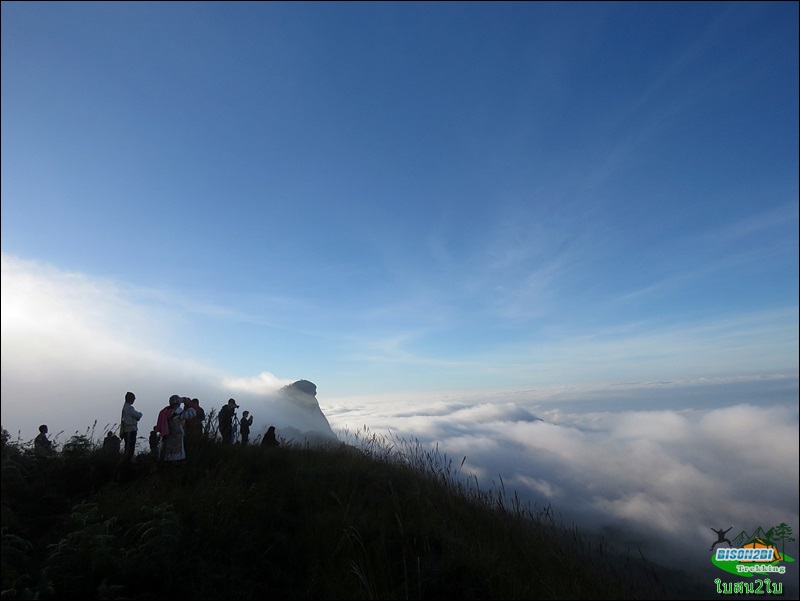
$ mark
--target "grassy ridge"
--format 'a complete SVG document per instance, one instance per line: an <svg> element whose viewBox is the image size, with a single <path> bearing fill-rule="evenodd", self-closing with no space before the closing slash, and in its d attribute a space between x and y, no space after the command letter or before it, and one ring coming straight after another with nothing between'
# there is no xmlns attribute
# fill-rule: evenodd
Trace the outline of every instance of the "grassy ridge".
<svg viewBox="0 0 800 601"><path fill-rule="evenodd" d="M653 572L616 554L601 541L585 539L575 530L556 524L548 508L536 511L500 494L476 490L458 478L450 460L413 443L393 442L363 433L356 443L314 448L288 443L276 449L222 445L209 436L187 441L187 462L179 466L157 463L151 455L138 454L130 472L119 471L119 455L108 455L91 436L74 436L53 459L40 457L2 431L2 598L119 599L621 599L662 598Z"/></svg>

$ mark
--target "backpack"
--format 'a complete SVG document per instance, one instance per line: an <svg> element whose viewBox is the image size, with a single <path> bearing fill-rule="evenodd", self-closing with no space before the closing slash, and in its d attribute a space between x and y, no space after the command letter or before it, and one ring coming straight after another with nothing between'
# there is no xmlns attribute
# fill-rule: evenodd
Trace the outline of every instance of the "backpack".
<svg viewBox="0 0 800 601"><path fill-rule="evenodd" d="M197 417L198 421L203 421L205 417L205 413L204 409L200 406L198 404L197 409Z"/></svg>

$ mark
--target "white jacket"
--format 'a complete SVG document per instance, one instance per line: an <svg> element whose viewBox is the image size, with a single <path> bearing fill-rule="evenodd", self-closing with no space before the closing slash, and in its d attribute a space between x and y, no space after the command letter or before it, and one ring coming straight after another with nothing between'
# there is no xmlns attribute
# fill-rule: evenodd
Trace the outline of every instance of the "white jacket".
<svg viewBox="0 0 800 601"><path fill-rule="evenodd" d="M131 403L125 402L122 409L121 420L122 422L123 432L130 432L138 430L138 422L141 418L143 414L135 409Z"/></svg>

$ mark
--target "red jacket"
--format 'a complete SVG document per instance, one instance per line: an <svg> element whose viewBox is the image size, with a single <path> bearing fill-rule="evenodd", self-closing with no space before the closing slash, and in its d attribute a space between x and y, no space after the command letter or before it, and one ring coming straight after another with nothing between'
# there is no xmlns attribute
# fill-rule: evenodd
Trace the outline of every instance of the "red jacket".
<svg viewBox="0 0 800 601"><path fill-rule="evenodd" d="M186 421L185 425L187 432L200 432L202 425L201 427L200 413L203 411L198 403L191 399L184 397L182 400L184 403L185 408L193 408L196 416Z"/></svg>
<svg viewBox="0 0 800 601"><path fill-rule="evenodd" d="M173 406L167 406L160 411L157 418L156 431L163 437L169 436L169 421L178 405Z"/></svg>

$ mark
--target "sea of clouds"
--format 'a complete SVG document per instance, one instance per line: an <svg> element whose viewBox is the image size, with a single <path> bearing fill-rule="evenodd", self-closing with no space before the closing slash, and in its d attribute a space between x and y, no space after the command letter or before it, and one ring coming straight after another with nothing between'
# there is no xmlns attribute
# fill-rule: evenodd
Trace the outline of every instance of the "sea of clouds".
<svg viewBox="0 0 800 601"><path fill-rule="evenodd" d="M714 578L726 575L711 565L709 548L716 540L714 529L733 527L730 536L784 523L800 534L798 487L799 461L798 378L796 372L738 376L728 379L623 383L574 387L370 395L343 398L326 395L324 382L317 382L319 407L333 430L343 442L376 435L399 445L434 450L457 468L458 476L484 490L501 491L588 533L600 533L618 549L639 551L651 560L695 574L711 590ZM251 437L254 441L271 425L304 431L321 427L318 421L278 403L278 389L292 382L265 371L250 377L233 377L212 367L147 346L132 345L125 332L142 333L154 320L85 277L43 270L3 256L2 359L2 426L21 442L30 442L45 422L58 443L93 427L96 438L117 425L126 390L136 392L136 408L144 413L141 430L149 430L171 394L200 398L207 412L233 397L255 416ZM797 591L797 563L782 579L788 591ZM86 298L103 297L86 317ZM785 552L797 558L797 541L789 541Z"/></svg>

